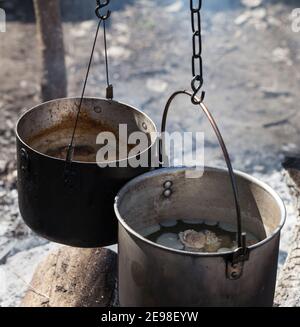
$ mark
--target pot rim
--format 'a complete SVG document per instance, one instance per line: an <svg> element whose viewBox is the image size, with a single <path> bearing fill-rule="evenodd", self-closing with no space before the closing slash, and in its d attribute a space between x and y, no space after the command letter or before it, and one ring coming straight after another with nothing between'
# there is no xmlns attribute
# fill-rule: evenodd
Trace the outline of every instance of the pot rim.
<svg viewBox="0 0 300 327"><path fill-rule="evenodd" d="M150 178L165 173L180 172L195 169L190 167L173 167L169 168L162 168L139 176L130 181L120 190L115 198L114 207L115 213L118 220L125 230L135 237L151 246L157 247L165 251L183 255L187 255L201 257L222 257L232 254L237 250L219 253L217 252L208 253L194 252L169 248L151 241L141 235L128 225L121 215L118 208L120 200L123 196L128 191L131 186L144 179ZM235 169L234 174L259 186L269 193L276 202L277 203L281 213L281 219L279 224L272 234L254 245L248 247L251 251L262 246L270 241L279 234L285 223L286 219L286 208L283 201L276 191L267 184L250 175ZM203 167L205 171L215 171L228 173L227 169L214 167L207 166Z"/></svg>
<svg viewBox="0 0 300 327"><path fill-rule="evenodd" d="M57 158L47 155L35 149L30 146L20 137L19 130L19 126L22 121L29 113L39 109L43 105L48 104L54 102L66 100L80 100L80 97L67 97L63 98L59 98L44 102L41 103L25 111L19 118L15 126L15 133L17 138L22 144L24 146L40 156L53 160L57 161L66 162L66 159ZM133 106L119 101L113 100L108 100L104 98L92 97L85 97L82 99L93 100L101 100L109 102L114 102L118 104L123 105L145 116L150 122L154 128L156 134L155 138L149 147L148 147L142 152L138 155L141 155L147 152L154 146L158 139L158 131L156 126L153 120L147 114ZM121 163L127 161L136 157L137 156L132 156L124 159L112 161L104 162L108 165L116 163ZM96 162L91 162L72 160L72 163L78 164L97 165L99 164Z"/></svg>

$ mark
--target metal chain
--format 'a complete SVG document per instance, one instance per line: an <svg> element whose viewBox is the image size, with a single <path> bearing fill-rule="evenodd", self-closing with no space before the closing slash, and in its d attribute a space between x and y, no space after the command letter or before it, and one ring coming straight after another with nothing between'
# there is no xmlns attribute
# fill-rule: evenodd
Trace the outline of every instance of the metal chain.
<svg viewBox="0 0 300 327"><path fill-rule="evenodd" d="M205 96L205 92L203 90L198 100L197 96L201 89L204 83L203 78L202 50L201 20L201 16L202 0L190 0L191 20L192 29L193 33L193 44L192 67L192 75L193 77L191 83L192 91L193 89L193 94L191 99L193 104L197 105L203 102Z"/></svg>

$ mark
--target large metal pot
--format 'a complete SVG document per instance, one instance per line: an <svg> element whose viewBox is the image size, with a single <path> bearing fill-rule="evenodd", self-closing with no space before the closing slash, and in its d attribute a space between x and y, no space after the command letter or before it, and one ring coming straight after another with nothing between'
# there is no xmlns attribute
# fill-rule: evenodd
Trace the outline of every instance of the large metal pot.
<svg viewBox="0 0 300 327"><path fill-rule="evenodd" d="M138 177L126 185L118 194L115 204L115 209L119 222L119 297L121 306L272 306L273 302L276 279L280 232L285 220L285 208L280 198L270 187L254 178L243 173L236 172L244 229L259 237L262 241L248 248L248 259L242 263L243 272L239 278L235 279L230 278L232 260L234 253L214 253L210 254L180 251L161 246L141 236L140 231L168 219L204 219L236 224L235 210L232 199L232 191L226 170L206 168L203 177L199 179L187 179L185 168L170 168L154 171ZM170 197L164 197L166 181L172 184Z"/></svg>
<svg viewBox="0 0 300 327"><path fill-rule="evenodd" d="M242 173L233 171L229 155L221 133L212 115L203 103L194 98L208 119L217 137L224 155L228 170L205 167L202 178L191 178L194 168L165 168L139 176L123 187L116 198L115 211L119 221L119 296L121 306L272 306L273 302L276 279L280 232L284 224L286 215L283 202L271 188L254 178ZM142 231L167 219L178 220L209 220L228 223L236 226L238 248L229 252L221 253L208 253L181 251L159 245L142 236ZM187 91L178 91L171 96L165 108L162 121L162 132L165 132L168 113L173 100L181 94L193 99L193 94ZM253 234L261 241L255 245L248 247L246 243L246 231ZM162 152L161 161L163 161L163 141L159 146Z"/></svg>
<svg viewBox="0 0 300 327"><path fill-rule="evenodd" d="M69 98L51 101L37 106L25 113L18 122L16 131L17 139L17 153L19 204L21 215L30 228L47 239L64 244L81 247L94 247L110 245L117 242L117 221L114 214L113 207L114 196L125 183L135 177L150 170L150 168L133 168L126 164L128 158L121 158L115 161L116 167L99 168L95 159L84 160L94 151L90 148L95 146L98 133L105 130L118 134L119 124L127 124L128 134L137 131L142 131L148 135L149 145L144 151L150 153L156 141L154 134L157 130L151 119L140 111L130 106L114 101L92 98L85 98L82 104L80 117L76 132L75 143L81 151L82 158L73 161L70 165L66 163L64 150L69 145L80 99L74 98Z"/></svg>

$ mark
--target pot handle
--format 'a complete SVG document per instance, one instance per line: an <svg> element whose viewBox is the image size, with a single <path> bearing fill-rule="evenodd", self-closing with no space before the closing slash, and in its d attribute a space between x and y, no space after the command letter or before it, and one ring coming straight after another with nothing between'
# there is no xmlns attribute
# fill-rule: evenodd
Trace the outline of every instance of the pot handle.
<svg viewBox="0 0 300 327"><path fill-rule="evenodd" d="M236 211L237 225L237 236L238 248L239 255L243 254L243 257L247 257L244 255L248 252L246 245L246 233L243 233L242 230L241 211L239 201L238 189L235 175L233 170L232 165L228 151L221 133L212 115L204 103L199 101L199 105L208 119L217 137L223 153L226 163L228 170L233 192ZM173 101L177 96L182 94L191 97L194 95L190 92L185 90L183 91L178 91L171 95L165 107L162 120L161 135L166 131L166 126L168 114L171 105ZM163 164L163 154L165 153L163 143L161 138L160 140L160 149L159 154L160 158L160 163Z"/></svg>

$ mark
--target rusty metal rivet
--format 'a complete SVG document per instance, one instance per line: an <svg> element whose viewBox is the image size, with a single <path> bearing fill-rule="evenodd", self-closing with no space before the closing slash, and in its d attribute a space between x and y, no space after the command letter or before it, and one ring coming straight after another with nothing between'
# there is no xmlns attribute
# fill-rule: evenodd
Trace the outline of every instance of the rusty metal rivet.
<svg viewBox="0 0 300 327"><path fill-rule="evenodd" d="M172 187L173 183L170 181L166 181L164 184L164 188L168 189Z"/></svg>
<svg viewBox="0 0 300 327"><path fill-rule="evenodd" d="M95 108L94 106L94 112L97 113L101 113L102 112L102 108L100 106L96 106Z"/></svg>
<svg viewBox="0 0 300 327"><path fill-rule="evenodd" d="M26 171L28 168L29 157L27 152L26 149L22 148L20 153L21 159L21 169L24 171Z"/></svg>
<svg viewBox="0 0 300 327"><path fill-rule="evenodd" d="M235 279L240 275L236 272L232 272L231 275L232 278Z"/></svg>
<svg viewBox="0 0 300 327"><path fill-rule="evenodd" d="M169 189L166 189L163 194L166 198L170 197L172 193L173 192Z"/></svg>

